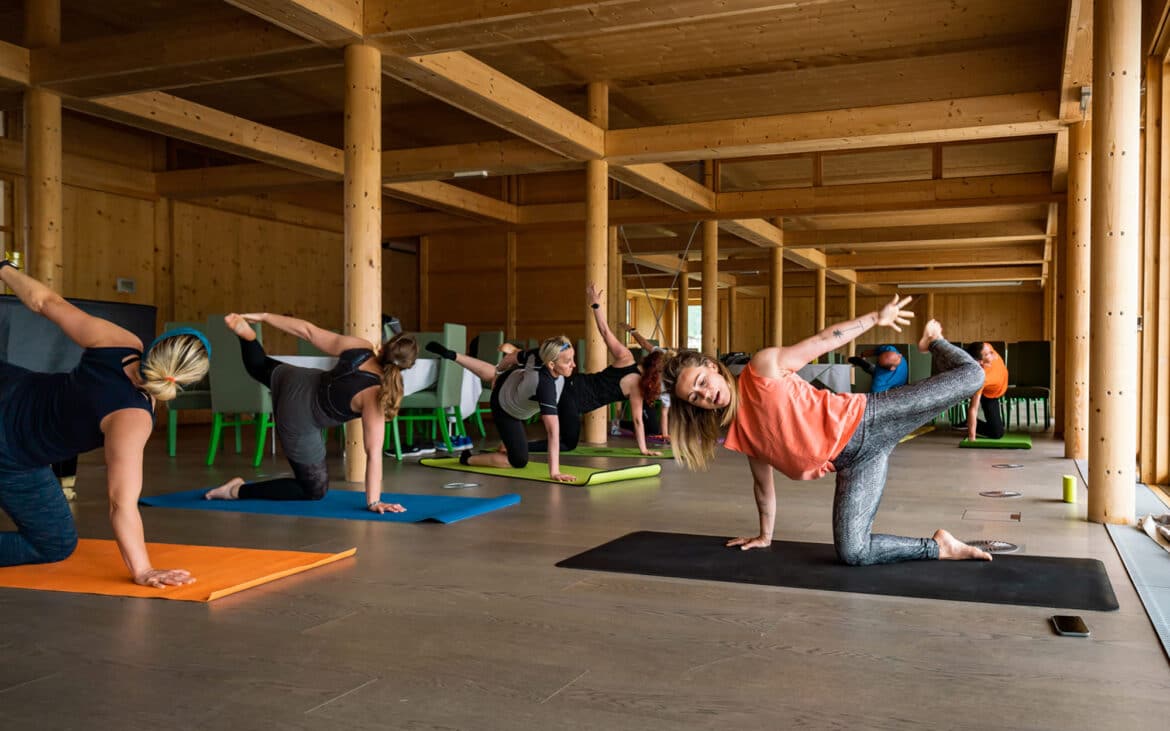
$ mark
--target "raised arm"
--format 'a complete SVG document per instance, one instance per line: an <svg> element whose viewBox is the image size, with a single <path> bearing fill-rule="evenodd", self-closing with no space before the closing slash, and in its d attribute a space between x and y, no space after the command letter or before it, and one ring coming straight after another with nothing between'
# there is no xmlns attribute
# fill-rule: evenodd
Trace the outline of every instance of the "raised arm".
<svg viewBox="0 0 1170 731"><path fill-rule="evenodd" d="M632 326L626 323L621 323L617 326L631 335L642 349L648 353L654 350L655 346Z"/></svg>
<svg viewBox="0 0 1170 731"><path fill-rule="evenodd" d="M293 335L309 343L329 355L338 356L346 350L357 348L372 349L372 344L361 338L336 333L325 329L303 319L271 313L246 313L242 315L248 322L262 322L267 323L278 329Z"/></svg>
<svg viewBox="0 0 1170 731"><path fill-rule="evenodd" d="M610 329L606 317L605 307L602 298L603 290L599 290L594 283L590 283L586 290L587 301L592 309L596 325L612 357L614 366L623 367L631 364L635 361L629 348L619 341Z"/></svg>
<svg viewBox="0 0 1170 731"><path fill-rule="evenodd" d="M901 333L901 325L907 325L914 314L904 309L912 299L896 296L881 309L844 322L838 323L792 346L765 349L757 353L752 360L753 367L765 377L775 377L780 370L795 371L826 353L843 346L875 326L888 326Z"/></svg>
<svg viewBox="0 0 1170 731"><path fill-rule="evenodd" d="M17 270L14 266L2 265L0 269L0 280L11 289L28 309L45 317L58 326L70 339L83 348L106 347L128 347L140 349L144 346L137 336L121 327L101 318L85 313L45 285Z"/></svg>
<svg viewBox="0 0 1170 731"><path fill-rule="evenodd" d="M776 507L773 469L767 462L749 457L748 461L753 478L753 490L759 517L759 534L755 537L738 537L730 540L726 545L730 547L739 547L743 550L768 547L771 543L774 529Z"/></svg>
<svg viewBox="0 0 1170 731"><path fill-rule="evenodd" d="M148 413L140 409L124 409L112 413L105 418L102 425L105 441L110 519L118 547L134 581L142 585L157 587L190 583L194 581L189 572L181 569L154 569L147 552L138 502L142 487L143 448L152 430L152 420Z"/></svg>

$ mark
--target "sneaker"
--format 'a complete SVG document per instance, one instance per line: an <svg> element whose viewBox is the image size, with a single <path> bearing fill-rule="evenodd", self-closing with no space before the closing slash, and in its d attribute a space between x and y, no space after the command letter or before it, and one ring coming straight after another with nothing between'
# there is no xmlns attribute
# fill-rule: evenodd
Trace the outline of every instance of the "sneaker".
<svg viewBox="0 0 1170 731"><path fill-rule="evenodd" d="M475 445L469 436L461 435L452 440L453 446L458 450L470 449Z"/></svg>
<svg viewBox="0 0 1170 731"><path fill-rule="evenodd" d="M423 456L436 453L433 447L421 445L408 444L402 446L402 457L415 456ZM386 449L383 453L387 456L396 456L394 449Z"/></svg>

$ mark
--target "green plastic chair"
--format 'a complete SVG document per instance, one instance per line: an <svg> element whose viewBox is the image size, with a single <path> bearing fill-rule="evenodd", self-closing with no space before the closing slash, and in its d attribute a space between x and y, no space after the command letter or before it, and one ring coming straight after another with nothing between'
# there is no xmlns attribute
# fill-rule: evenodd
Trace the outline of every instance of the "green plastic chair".
<svg viewBox="0 0 1170 731"><path fill-rule="evenodd" d="M440 359L437 382L434 389L429 389L408 395L403 398L399 413L387 426L394 443L396 459L402 459L399 423L410 424L412 433L414 422L431 423L431 438L436 439L440 433L449 453L453 451L447 427L447 409L453 409L459 435L466 436L460 405L460 399L464 369L452 360ZM446 323L441 333L419 333L415 334L420 346L419 358L433 359L437 357L424 349L425 343L436 339L447 348L461 353L467 350L466 326ZM388 437L383 443L388 448Z"/></svg>
<svg viewBox="0 0 1170 731"><path fill-rule="evenodd" d="M1019 407L1023 405L1025 418L1029 427L1031 426L1033 407L1041 404L1044 414L1044 429L1049 429L1051 420L1050 398L1051 390L1050 374L1051 362L1051 343L1047 341L1024 341L1011 344L1008 348L1011 357L1004 356L1009 373L1010 386L1005 396L1005 401L1011 402L1016 412L1016 427L1020 427Z"/></svg>
<svg viewBox="0 0 1170 731"><path fill-rule="evenodd" d="M503 356L498 347L504 343L504 334L502 330L482 332L479 334L477 352L473 355L478 359L497 366ZM485 383L481 391L474 416L475 422L480 432L482 437L486 437L486 432L482 417L486 413L490 413L491 386Z"/></svg>
<svg viewBox="0 0 1170 731"><path fill-rule="evenodd" d="M212 407L210 385L210 379L207 375L204 379L180 390L176 398L166 402L168 413L168 453L170 457L176 456L177 442L178 412L184 410L210 410ZM206 323L197 322L173 321L164 323L164 332L179 327L187 327L204 332Z"/></svg>
<svg viewBox="0 0 1170 731"><path fill-rule="evenodd" d="M929 352L925 353L921 352L916 347L908 349L908 366L909 370L908 379L908 384L913 384L924 380L930 376L932 372L932 365L933 361L932 356Z"/></svg>
<svg viewBox="0 0 1170 731"><path fill-rule="evenodd" d="M250 424L257 429L256 448L253 463L257 467L261 463L268 429L273 425L271 395L268 388L258 383L249 376L242 364L238 337L224 325L222 314L208 317L204 331L212 346L213 355L210 363L211 402L213 421L207 460L208 466L212 465L219 450L222 429L227 426L235 427L236 453L242 452L242 427ZM261 325L255 322L252 327L262 342Z"/></svg>

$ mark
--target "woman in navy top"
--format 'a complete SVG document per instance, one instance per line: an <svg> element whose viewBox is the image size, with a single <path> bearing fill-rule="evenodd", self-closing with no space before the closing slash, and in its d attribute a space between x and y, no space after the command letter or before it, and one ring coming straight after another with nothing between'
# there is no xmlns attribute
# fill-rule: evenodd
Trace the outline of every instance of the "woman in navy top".
<svg viewBox="0 0 1170 731"><path fill-rule="evenodd" d="M19 529L0 533L0 566L55 562L69 557L77 545L77 534L67 502L50 465L104 445L111 521L115 538L134 582L157 587L189 583L195 580L185 569L154 569L147 552L141 518L137 505L142 486L143 449L153 429L155 402L174 398L179 386L199 381L207 373L209 349L203 336L193 331L177 331L159 336L143 358L143 345L135 335L110 322L85 313L42 284L18 271L6 260L0 261L0 278L29 309L46 317L84 350L79 364L68 373L38 373L0 361L0 505Z"/></svg>
<svg viewBox="0 0 1170 731"><path fill-rule="evenodd" d="M364 339L331 332L302 319L267 313L226 315L225 322L239 337L244 367L253 378L271 389L277 436L295 476L246 484L239 476L205 494L206 499L320 500L326 495L329 483L323 430L361 418L367 461L365 479L367 508L373 512L404 512L402 505L381 502L382 472L382 445L385 433L385 419L396 416L403 393L402 371L414 365L418 345L412 337L400 334L384 344L376 356L372 344ZM285 364L266 355L248 322L265 322L312 344L318 349L339 359L337 365L328 371Z"/></svg>

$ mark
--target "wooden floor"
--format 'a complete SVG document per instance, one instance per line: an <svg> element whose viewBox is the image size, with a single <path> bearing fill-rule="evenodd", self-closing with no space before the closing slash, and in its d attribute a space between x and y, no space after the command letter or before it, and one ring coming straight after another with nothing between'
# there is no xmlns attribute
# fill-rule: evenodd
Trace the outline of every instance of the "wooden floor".
<svg viewBox="0 0 1170 731"><path fill-rule="evenodd" d="M661 478L587 489L485 479L475 494L521 493L522 504L451 526L369 523L146 509L144 517L150 540L289 549L359 548L357 558L206 605L0 589L0 729L663 729L698 728L1067 729L1165 729L1170 667L1103 527L1080 521L1085 506L1060 502L1062 474L1076 472L1055 443L1039 437L1030 453L955 449L959 436L944 430L920 437L896 451L878 529L923 536L942 526L965 538L998 538L1020 543L1029 554L1100 557L1108 568L1122 608L1116 613L1083 613L1094 634L1089 640L1053 636L1043 608L958 603L579 572L553 567L561 559L635 529L732 535L755 529L747 464L726 452L709 475L689 476L667 462ZM210 469L201 464L206 433L193 426L180 442L180 459L167 459L161 437L148 447L146 493L210 485L244 468L245 460L232 454ZM831 478L801 485L780 480L779 537L829 542ZM110 537L100 463L91 455L83 461L75 510L82 537ZM387 490L435 493L456 474L387 460ZM964 521L967 509L1022 511L1020 523ZM1024 498L998 501L977 496L986 489L1017 489ZM991 469L999 462L1021 462L1024 470ZM280 472L284 465L269 457L261 471Z"/></svg>

